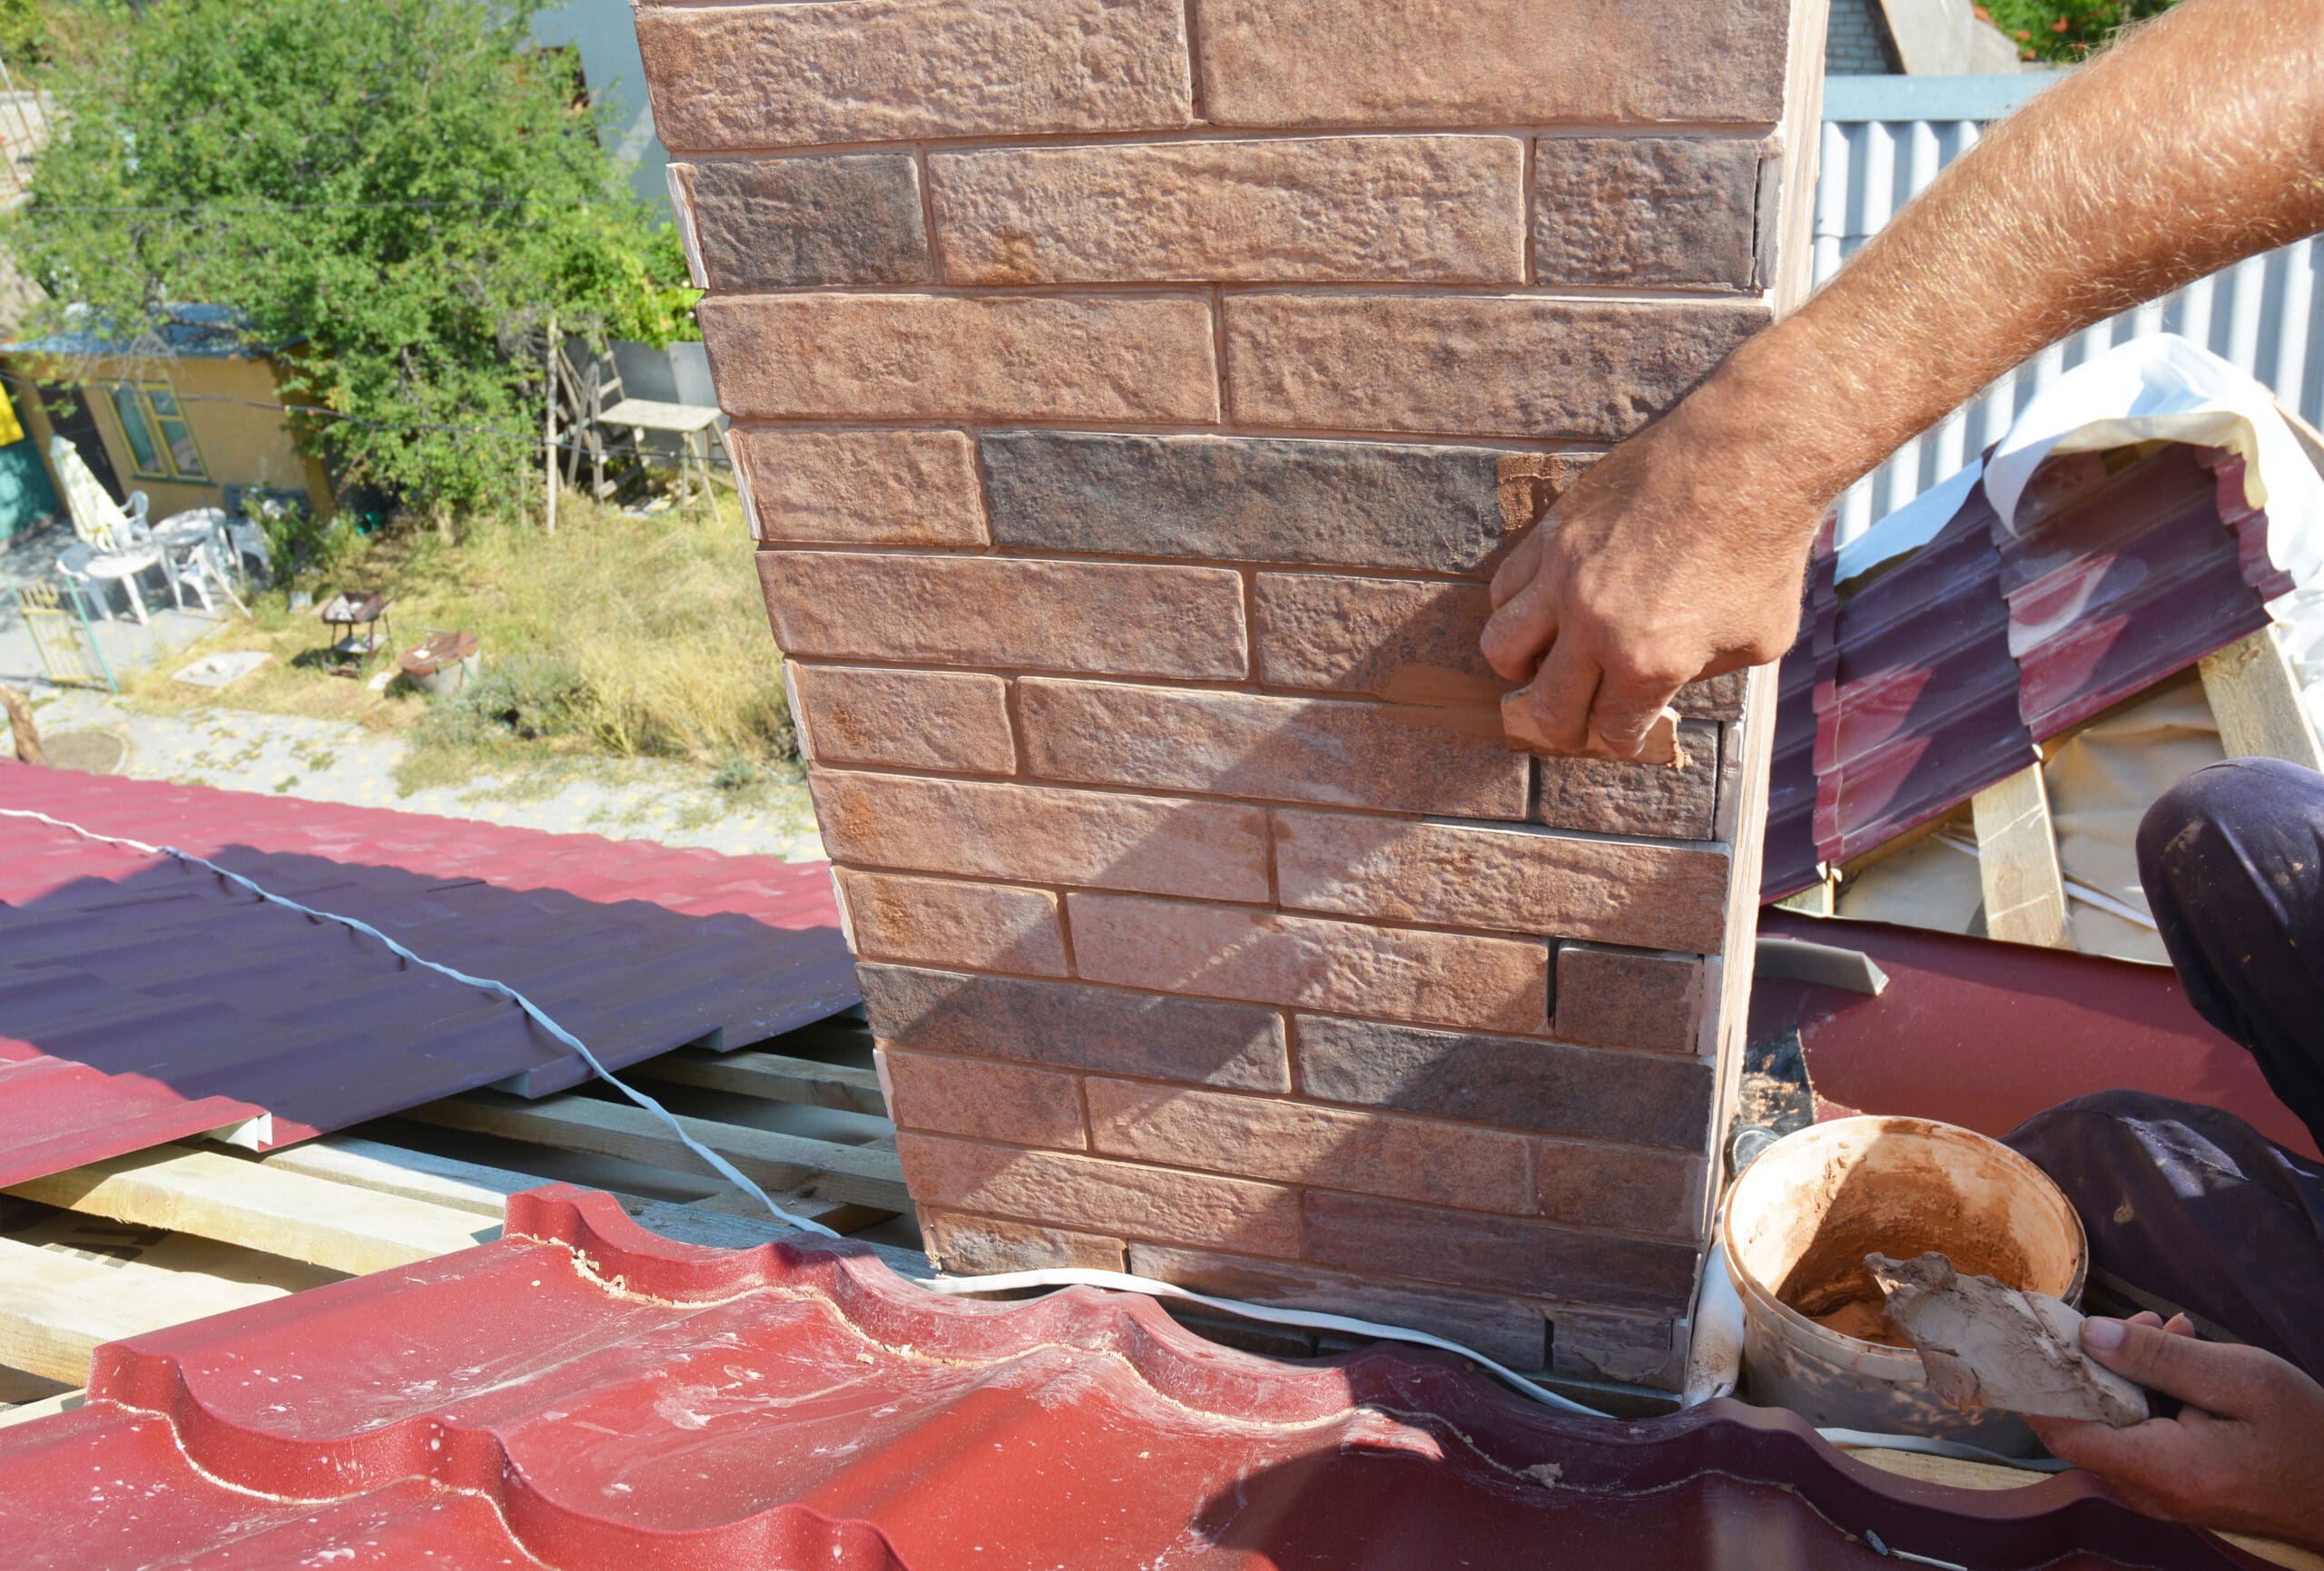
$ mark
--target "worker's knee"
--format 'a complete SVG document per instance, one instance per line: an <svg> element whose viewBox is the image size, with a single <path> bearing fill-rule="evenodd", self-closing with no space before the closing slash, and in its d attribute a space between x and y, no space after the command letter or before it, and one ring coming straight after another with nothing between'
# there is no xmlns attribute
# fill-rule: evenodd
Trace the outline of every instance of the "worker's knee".
<svg viewBox="0 0 2324 1571"><path fill-rule="evenodd" d="M2202 900L2233 897L2237 884L2248 884L2258 870L2249 867L2236 849L2261 838L2247 831L2290 812L2312 812L2324 798L2324 776L2279 760L2239 757L2197 770L2158 798L2142 819L2136 846L2142 885L2153 907L2181 909Z"/></svg>

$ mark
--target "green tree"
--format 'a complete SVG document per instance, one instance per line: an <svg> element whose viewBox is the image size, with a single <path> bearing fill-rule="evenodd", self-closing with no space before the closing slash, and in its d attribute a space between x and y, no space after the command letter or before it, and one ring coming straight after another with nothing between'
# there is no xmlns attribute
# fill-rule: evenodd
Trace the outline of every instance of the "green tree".
<svg viewBox="0 0 2324 1571"><path fill-rule="evenodd" d="M2030 62L2073 64L2103 45L2123 26L2162 14L2176 0L1984 0L1974 10L2018 44L2021 58Z"/></svg>
<svg viewBox="0 0 2324 1571"><path fill-rule="evenodd" d="M153 0L135 15L114 12L116 44L56 67L58 135L37 162L31 201L6 220L0 241L74 320L134 349L156 348L180 302L231 307L249 341L274 348L291 368L290 397L332 413L293 419L302 444L324 457L342 483L375 484L435 517L512 504L537 452L547 327L586 336L692 337L691 301L675 235L631 193L582 99L570 54L527 45L528 0Z"/></svg>

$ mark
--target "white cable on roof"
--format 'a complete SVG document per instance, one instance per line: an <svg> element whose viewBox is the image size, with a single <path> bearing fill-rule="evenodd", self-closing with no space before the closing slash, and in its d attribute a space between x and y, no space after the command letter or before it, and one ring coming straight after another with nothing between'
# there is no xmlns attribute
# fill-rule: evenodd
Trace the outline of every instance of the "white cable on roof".
<svg viewBox="0 0 2324 1571"><path fill-rule="evenodd" d="M1256 1321L1423 1346L1452 1353L1479 1366L1518 1391L1556 1409L1602 1419L1610 1415L1556 1392L1462 1344L1423 1331L1330 1313L1277 1308L1207 1295L1156 1279L1091 1268L1062 1267L978 1276L907 1279L931 1291L955 1296L1078 1284L1193 1302ZM35 820L95 842L126 847L149 855L165 855L207 869L263 900L314 918L336 922L375 938L401 958L515 1003L534 1021L576 1052L596 1074L666 1124L680 1141L723 1176L760 1202L779 1222L842 1242L842 1235L822 1223L787 1213L723 1156L694 1138L661 1104L615 1076L584 1043L508 984L471 976L427 958L359 919L309 907L270 891L248 878L190 852L95 831L33 810L0 808L0 816ZM1849 1429L1824 1429L1816 1432L1833 1444L1916 1451L2039 1471L2062 1471L2068 1464L2004 1457L1974 1446L1925 1437L1884 1435Z"/></svg>
<svg viewBox="0 0 2324 1571"><path fill-rule="evenodd" d="M402 959L515 1003L530 1019L579 1056L596 1075L665 1124L680 1141L721 1175L760 1202L778 1221L803 1231L835 1239L842 1235L822 1223L784 1212L770 1196L726 1159L688 1134L679 1120L657 1101L619 1079L582 1042L517 990L499 981L474 977L419 955L397 940L361 920L310 907L270 891L250 879L201 857L167 846L157 846L123 837L103 834L33 810L0 808L0 816L34 820L93 841L127 847L149 855L165 855L206 869L264 900L310 918L340 923L376 939Z"/></svg>

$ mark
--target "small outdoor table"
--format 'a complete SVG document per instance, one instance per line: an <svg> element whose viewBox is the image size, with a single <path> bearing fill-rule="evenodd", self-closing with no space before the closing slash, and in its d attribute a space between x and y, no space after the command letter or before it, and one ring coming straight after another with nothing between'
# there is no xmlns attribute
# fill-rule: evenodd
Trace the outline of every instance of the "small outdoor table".
<svg viewBox="0 0 2324 1571"><path fill-rule="evenodd" d="M630 428L642 453L645 432L651 430L676 435L681 444L679 474L681 490L678 505L681 513L693 504L694 473L698 471L703 504L714 509L710 452L721 410L714 407L688 405L632 398L623 399L596 416L596 425Z"/></svg>
<svg viewBox="0 0 2324 1571"><path fill-rule="evenodd" d="M323 607L319 617L328 626L347 630L332 643L333 653L353 661L359 655L360 663L340 668L336 673L352 676L369 663L379 650L393 642L387 614L390 601L376 592L342 592ZM356 630L363 629L359 641Z"/></svg>

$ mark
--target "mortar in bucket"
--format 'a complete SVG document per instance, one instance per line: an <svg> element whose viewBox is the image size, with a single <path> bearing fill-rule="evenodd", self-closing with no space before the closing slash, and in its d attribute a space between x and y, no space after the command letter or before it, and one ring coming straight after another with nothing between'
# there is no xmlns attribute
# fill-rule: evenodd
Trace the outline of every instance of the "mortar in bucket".
<svg viewBox="0 0 2324 1571"><path fill-rule="evenodd" d="M2035 1442L2021 1418L2004 1412L1961 1413L1944 1405L1926 1386L1922 1362L1907 1339L1886 1321L1884 1295L1861 1262L1871 1252L1904 1260L1935 1249L1950 1255L1958 1270L2073 1302L2080 1298L2087 1268L2086 1234L2071 1203L2046 1173L2000 1143L1965 1129L1915 1118L1857 1116L1809 1126L1770 1145L1735 1183L1727 1199L1720 1234L1745 1315L1745 1391L1751 1402L1791 1408L1817 1425L1946 1438L2010 1455L2027 1454Z"/></svg>

